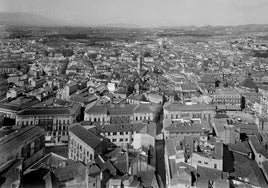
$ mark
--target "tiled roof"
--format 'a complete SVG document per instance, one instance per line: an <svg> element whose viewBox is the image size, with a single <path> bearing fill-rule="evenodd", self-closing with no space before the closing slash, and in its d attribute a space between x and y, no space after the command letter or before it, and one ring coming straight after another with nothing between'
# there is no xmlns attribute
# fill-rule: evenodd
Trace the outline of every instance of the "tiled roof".
<svg viewBox="0 0 268 188"><path fill-rule="evenodd" d="M261 187L266 187L268 186L265 179L263 174L256 161L252 160L247 157L240 154L234 153L233 154L235 171L230 174L232 176L236 178L241 177L246 178L248 179L250 184L253 185Z"/></svg>
<svg viewBox="0 0 268 188"><path fill-rule="evenodd" d="M93 175L101 172L100 168L96 165L94 165L90 167L88 173L88 175Z"/></svg>
<svg viewBox="0 0 268 188"><path fill-rule="evenodd" d="M154 109L150 108L150 105L141 103L140 105L139 103L139 107L138 105L134 110L135 113L151 113L154 111L152 110Z"/></svg>
<svg viewBox="0 0 268 188"><path fill-rule="evenodd" d="M204 103L188 105L179 103L180 102L173 102L163 108L170 111L213 111L217 108L215 106L208 104Z"/></svg>
<svg viewBox="0 0 268 188"><path fill-rule="evenodd" d="M107 107L103 106L99 106L95 105L93 106L87 110L86 111L87 114L107 114L108 110L107 111Z"/></svg>
<svg viewBox="0 0 268 188"><path fill-rule="evenodd" d="M92 148L93 149L95 149L100 143L101 145L102 140L91 132L86 129L83 127L79 125L75 125L71 127L70 127L69 131L75 135L80 139L86 144Z"/></svg>
<svg viewBox="0 0 268 188"><path fill-rule="evenodd" d="M10 134L6 137L0 140L0 151L4 153L4 152L11 151L16 148L23 143L28 141L29 140L33 139L38 135L44 134L45 132L45 130L38 126L29 126L19 130L16 132Z"/></svg>
<svg viewBox="0 0 268 188"><path fill-rule="evenodd" d="M101 132L105 133L114 132L126 132L139 131L147 125L143 124L125 124L119 125L121 124L113 124L115 125L110 125L104 126L102 127Z"/></svg>
<svg viewBox="0 0 268 188"><path fill-rule="evenodd" d="M109 113L109 115L113 116L114 114L114 116L121 115L132 115L134 110L137 106L137 104L127 104L124 106L119 106L111 107L111 105L108 109Z"/></svg>
<svg viewBox="0 0 268 188"><path fill-rule="evenodd" d="M71 115L75 114L80 106L78 105L80 104L74 104L70 107L32 107L21 111L16 115L21 116L26 116L39 115L43 116L42 115L58 116L56 115Z"/></svg>
<svg viewBox="0 0 268 188"><path fill-rule="evenodd" d="M257 153L262 154L267 160L268 158L268 150L263 147L258 139L256 135L252 135L254 136L249 136L249 143L251 143L253 148L255 149Z"/></svg>
<svg viewBox="0 0 268 188"><path fill-rule="evenodd" d="M247 88L252 89L256 89L257 87L255 83L253 81L251 77L244 77L242 81L240 83L241 86Z"/></svg>
<svg viewBox="0 0 268 188"><path fill-rule="evenodd" d="M204 121L200 122L202 123L196 122L182 122L176 121L173 123L164 129L170 133L193 133L197 132L201 133L206 130L209 130L210 127L208 122Z"/></svg>
<svg viewBox="0 0 268 188"><path fill-rule="evenodd" d="M232 143L228 144L228 147L230 151L241 153L247 155L251 152L251 150L247 142L238 142L234 144Z"/></svg>
<svg viewBox="0 0 268 188"><path fill-rule="evenodd" d="M202 76L200 82L201 83L214 83L215 81L215 79L213 75L209 74L206 74Z"/></svg>
<svg viewBox="0 0 268 188"><path fill-rule="evenodd" d="M140 177L143 185L143 187L151 187L151 186L153 182L153 180L155 176L155 172L153 171L141 171L137 173L137 177Z"/></svg>
<svg viewBox="0 0 268 188"><path fill-rule="evenodd" d="M57 168L54 172L59 181L62 182L74 179L74 178L78 177L80 181L87 178L85 178L86 174L86 167L80 162L75 162L65 167L59 168Z"/></svg>

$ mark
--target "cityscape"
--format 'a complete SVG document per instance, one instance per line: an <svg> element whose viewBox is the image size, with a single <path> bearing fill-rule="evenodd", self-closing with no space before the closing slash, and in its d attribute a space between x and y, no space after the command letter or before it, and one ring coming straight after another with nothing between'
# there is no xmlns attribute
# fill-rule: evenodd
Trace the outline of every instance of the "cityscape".
<svg viewBox="0 0 268 188"><path fill-rule="evenodd" d="M114 17L104 11L103 16L86 26L84 20L71 23L67 14L65 22L57 18L46 16L44 12L51 9L64 10L56 2L54 7L50 4L37 14L28 10L35 4L32 0L10 4L6 0L0 1L5 9L0 9L0 187L9 188L164 188L268 188L268 24L256 22L236 24L230 23L219 25L207 21L208 25L195 23L189 16L189 24L181 25L171 25L156 21L147 26L146 15L143 22L139 22L139 10L134 14L137 18L127 22L116 13ZM111 19L108 24L104 21L105 15ZM263 2L260 11L268 8ZM154 8L162 3L156 0ZM74 6L77 2L66 0ZM167 15L166 20L175 20ZM217 15L212 20L218 20Z"/></svg>

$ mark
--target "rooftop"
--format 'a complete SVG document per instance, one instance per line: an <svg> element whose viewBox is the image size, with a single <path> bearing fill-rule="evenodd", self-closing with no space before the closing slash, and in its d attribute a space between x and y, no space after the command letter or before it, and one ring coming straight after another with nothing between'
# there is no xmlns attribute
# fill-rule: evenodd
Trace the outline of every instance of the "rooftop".
<svg viewBox="0 0 268 188"><path fill-rule="evenodd" d="M102 139L98 137L91 132L86 129L83 127L79 125L75 124L75 125L69 128L69 132L73 133L76 136L93 149L94 149L99 145L101 144L102 140Z"/></svg>
<svg viewBox="0 0 268 188"><path fill-rule="evenodd" d="M204 103L194 104L189 104L189 105L178 103L180 102L174 102L172 103L171 103L165 106L164 109L170 111L215 111L216 109L216 107L212 105Z"/></svg>

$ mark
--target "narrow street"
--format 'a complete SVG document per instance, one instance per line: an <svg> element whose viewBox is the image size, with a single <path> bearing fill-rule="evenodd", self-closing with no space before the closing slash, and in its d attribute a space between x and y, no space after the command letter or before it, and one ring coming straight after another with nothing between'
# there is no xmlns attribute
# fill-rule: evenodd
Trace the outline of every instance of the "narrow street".
<svg viewBox="0 0 268 188"><path fill-rule="evenodd" d="M165 168L164 151L165 151L164 148L164 140L156 140L156 170L157 174L159 174L162 180L164 187L166 184L166 172Z"/></svg>
<svg viewBox="0 0 268 188"><path fill-rule="evenodd" d="M165 144L164 140L157 140L157 138L155 143L156 155L156 172L159 176L160 175L162 182L165 188L166 184L166 178L165 161L164 156L165 148ZM162 125L163 119L163 115L161 114L160 118L157 124L157 135L162 133L163 123Z"/></svg>

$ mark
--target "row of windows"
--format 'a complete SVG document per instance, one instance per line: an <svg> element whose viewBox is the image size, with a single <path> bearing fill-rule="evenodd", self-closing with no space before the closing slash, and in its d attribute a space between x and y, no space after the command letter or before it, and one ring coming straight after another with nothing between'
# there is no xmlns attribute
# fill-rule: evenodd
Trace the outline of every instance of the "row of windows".
<svg viewBox="0 0 268 188"><path fill-rule="evenodd" d="M180 114L172 114L170 115L171 119L177 119L185 117L189 117L190 115L190 113L181 113L183 114L178 115ZM206 117L206 114L198 113L193 113L192 116L192 118L202 118L202 116ZM166 115L167 120L168 119L168 115Z"/></svg>
<svg viewBox="0 0 268 188"><path fill-rule="evenodd" d="M117 141L121 142L124 142L124 139L122 138L118 139L114 138L113 139L109 139L110 142L119 142ZM125 138L125 141L128 142L128 138ZM133 141L133 138L131 138L131 141Z"/></svg>
<svg viewBox="0 0 268 188"><path fill-rule="evenodd" d="M214 164L214 168L217 169L217 164ZM202 161L198 161L199 164L202 164ZM208 165L208 162L204 162L205 165Z"/></svg>
<svg viewBox="0 0 268 188"><path fill-rule="evenodd" d="M141 117L137 117L133 118L137 121L141 120L139 121L147 120L151 121L151 117L149 116L139 116ZM93 119L92 117L92 121L95 122L103 122L108 121L103 117L104 118L98 117L94 117ZM111 122L113 121L117 121L118 118L122 118L120 117L113 117L115 118L111 118ZM91 117L90 119L89 117L88 121L91 121ZM126 119L129 119L129 117L126 117Z"/></svg>
<svg viewBox="0 0 268 188"><path fill-rule="evenodd" d="M90 151L86 151L86 149L80 145L75 146L77 147L74 146L70 148L71 150L72 151L78 155L80 154L82 157L82 155L86 155L86 157L89 157L91 161L93 158L93 154L90 153Z"/></svg>
<svg viewBox="0 0 268 188"><path fill-rule="evenodd" d="M109 132L105 134L109 135L108 136L114 135L112 136L121 135L129 135L130 132L112 132L114 133ZM134 134L133 130L131 133L132 134ZM138 134L138 131L137 132Z"/></svg>
<svg viewBox="0 0 268 188"><path fill-rule="evenodd" d="M214 98L239 98L242 96L238 95L215 95Z"/></svg>
<svg viewBox="0 0 268 188"><path fill-rule="evenodd" d="M58 124L62 125L60 124L65 124L69 125L70 124L70 120L64 121L66 120L60 121L62 120L56 120L56 124L58 125ZM34 125L34 121L29 121L25 120L27 121L21 121L21 123L22 127L24 125L28 126L26 125ZM74 119L72 123L75 123L75 121ZM40 123L42 120L39 120Z"/></svg>

